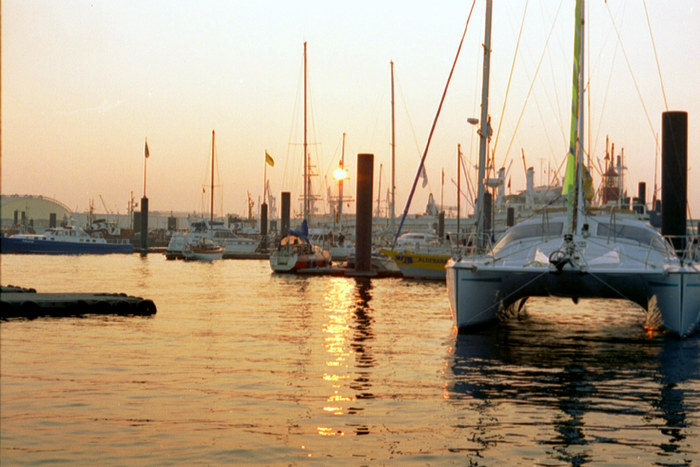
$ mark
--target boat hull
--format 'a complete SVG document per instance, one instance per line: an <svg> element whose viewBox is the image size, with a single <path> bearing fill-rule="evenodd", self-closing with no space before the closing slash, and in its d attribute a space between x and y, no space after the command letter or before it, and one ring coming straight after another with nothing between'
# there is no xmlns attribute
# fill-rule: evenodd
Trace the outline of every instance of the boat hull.
<svg viewBox="0 0 700 467"><path fill-rule="evenodd" d="M408 251L396 251L385 249L381 249L380 253L393 259L398 268L403 276L407 278L422 279L442 281L446 280L445 266L451 256L447 254L440 254L424 253Z"/></svg>
<svg viewBox="0 0 700 467"><path fill-rule="evenodd" d="M222 259L223 255L223 252L191 252L189 253L185 253L183 259L190 261L190 260L201 261L207 261L209 262Z"/></svg>
<svg viewBox="0 0 700 467"><path fill-rule="evenodd" d="M111 254L115 253L122 254L133 254L134 248L131 243L123 243L77 242L55 241L44 239L18 238L4 237L0 239L0 253L37 254Z"/></svg>
<svg viewBox="0 0 700 467"><path fill-rule="evenodd" d="M650 311L654 309L660 313L665 328L672 333L684 337L694 333L700 323L700 271L695 267L670 271L648 272L595 269L587 271L571 270L558 271L548 267L526 269L513 267L497 267L473 264L456 266L454 260L447 264L447 285L450 307L456 325L460 331L466 331L498 319L501 313L509 314L529 296L551 296L572 298L575 302L580 298L604 298L629 300Z"/></svg>
<svg viewBox="0 0 700 467"><path fill-rule="evenodd" d="M235 258L246 257L255 253L259 245L258 241L254 239L245 237L219 238L215 236L212 240L224 248L223 254L223 258ZM204 236L176 234L171 237L166 250L165 255L167 259L183 259L185 256L185 249L188 242L195 243L201 240Z"/></svg>
<svg viewBox="0 0 700 467"><path fill-rule="evenodd" d="M315 252L310 254L297 254L293 253L289 254L279 251L274 251L270 257L270 265L273 272L286 273L294 273L302 269L308 269L330 267L331 263L330 258L319 252Z"/></svg>
<svg viewBox="0 0 700 467"><path fill-rule="evenodd" d="M685 337L695 332L700 325L700 266L697 265L693 268L685 268L673 271L648 280L647 287L650 295L649 306L656 307L661 314L665 327L681 337Z"/></svg>

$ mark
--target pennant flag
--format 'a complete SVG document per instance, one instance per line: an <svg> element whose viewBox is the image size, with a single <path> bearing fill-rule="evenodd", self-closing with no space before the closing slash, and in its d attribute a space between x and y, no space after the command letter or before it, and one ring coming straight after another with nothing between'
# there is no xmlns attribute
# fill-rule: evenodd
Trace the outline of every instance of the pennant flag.
<svg viewBox="0 0 700 467"><path fill-rule="evenodd" d="M273 159L267 151L265 151L265 160L268 165L272 167L274 166L274 161Z"/></svg>
<svg viewBox="0 0 700 467"><path fill-rule="evenodd" d="M424 165L422 165L421 169L422 185L423 189L428 184L428 180L426 171Z"/></svg>
<svg viewBox="0 0 700 467"><path fill-rule="evenodd" d="M146 138L145 145L145 151L144 149L145 158L148 158L150 154L149 152L148 143L147 145L147 140Z"/></svg>

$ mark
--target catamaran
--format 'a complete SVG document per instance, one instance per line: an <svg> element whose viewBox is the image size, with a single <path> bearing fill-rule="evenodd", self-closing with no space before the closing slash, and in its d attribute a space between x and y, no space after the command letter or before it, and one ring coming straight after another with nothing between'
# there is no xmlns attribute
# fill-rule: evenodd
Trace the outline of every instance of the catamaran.
<svg viewBox="0 0 700 467"><path fill-rule="evenodd" d="M683 337L695 333L700 323L700 266L691 255L679 254L655 229L641 221L622 217L612 207L608 212L587 207L586 181L590 179L583 164L584 52L584 1L577 0L574 54L572 117L567 169L562 191L570 200L566 211L541 210L541 216L517 224L487 253L479 256L451 259L447 264L447 287L450 306L457 329L463 331L497 320L500 316L519 312L529 297L538 296L570 297L576 303L581 298L627 299L661 318L664 327L673 334ZM491 0L487 0L487 12L491 7Z"/></svg>

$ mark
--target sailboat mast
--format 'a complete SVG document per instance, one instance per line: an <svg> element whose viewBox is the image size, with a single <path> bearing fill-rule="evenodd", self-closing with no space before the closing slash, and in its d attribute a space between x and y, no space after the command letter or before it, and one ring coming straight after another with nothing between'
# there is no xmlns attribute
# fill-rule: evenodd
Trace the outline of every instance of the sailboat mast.
<svg viewBox="0 0 700 467"><path fill-rule="evenodd" d="M578 158L577 197L578 206L581 211L585 208L584 199L584 188L583 184L584 172L584 150L583 146L584 136L584 103L585 85L584 81L585 73L585 10L585 0L581 0L581 40L580 55L579 59L581 68L580 73L580 86L579 107L580 111L579 124L579 137L580 143L578 149Z"/></svg>
<svg viewBox="0 0 700 467"><path fill-rule="evenodd" d="M395 127L394 82L394 65L393 61L390 61L391 73L391 142L391 149L392 147L391 156L392 167L391 170L391 227L392 233L395 229L395 158Z"/></svg>
<svg viewBox="0 0 700 467"><path fill-rule="evenodd" d="M377 198L377 204L376 217L380 217L381 213L380 209L381 195L381 188L382 172L383 166L384 165L380 164L379 177L378 183Z"/></svg>
<svg viewBox="0 0 700 467"><path fill-rule="evenodd" d="M481 249L485 246L484 235L484 206L486 153L487 145L490 132L488 118L489 76L490 68L491 32L492 7L492 0L486 0L486 10L484 48L482 88L480 128L479 162L478 171L477 219L477 246Z"/></svg>
<svg viewBox="0 0 700 467"><path fill-rule="evenodd" d="M569 199L567 214L569 226L567 230L569 234L579 233L578 212L584 208L583 193L583 159L584 101L584 43L585 19L584 15L585 7L584 0L576 0L576 25L574 39L574 65L572 111L572 117L569 156L569 163L574 166L568 169L564 181L565 187L568 191Z"/></svg>
<svg viewBox="0 0 700 467"><path fill-rule="evenodd" d="M308 175L307 132L307 42L304 42L303 55L303 75L304 97L304 106L303 117L304 131L303 140L304 162L304 180L303 203L303 211L304 219L308 221L309 210L308 193L308 189L309 179Z"/></svg>
<svg viewBox="0 0 700 467"><path fill-rule="evenodd" d="M457 150L457 238L458 244L461 244L460 222L461 204L461 149L461 144L458 143Z"/></svg>
<svg viewBox="0 0 700 467"><path fill-rule="evenodd" d="M212 129L212 162L211 175L210 204L210 219L211 225L213 225L214 213L214 157L215 137L215 133Z"/></svg>

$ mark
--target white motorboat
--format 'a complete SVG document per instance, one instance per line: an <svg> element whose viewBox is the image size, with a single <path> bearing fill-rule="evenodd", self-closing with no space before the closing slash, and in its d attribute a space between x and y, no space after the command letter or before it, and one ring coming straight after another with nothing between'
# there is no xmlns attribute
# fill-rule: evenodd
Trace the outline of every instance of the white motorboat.
<svg viewBox="0 0 700 467"><path fill-rule="evenodd" d="M618 216L613 208L608 215L588 208L584 197L586 172L583 162L583 115L584 99L583 41L584 11L582 0L577 1L575 49L577 53L574 68L571 139L563 193L568 194L569 204L566 212L553 213L542 209L540 217L524 221L509 229L500 241L487 253L479 256L451 259L447 264L447 286L450 306L457 328L462 331L496 320L503 313L518 312L529 296L548 296L571 297L576 304L578 299L591 297L630 300L651 313L658 313L668 331L682 337L694 333L700 323L700 267L691 255L679 256L657 231L640 220Z"/></svg>

